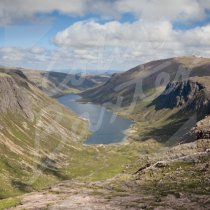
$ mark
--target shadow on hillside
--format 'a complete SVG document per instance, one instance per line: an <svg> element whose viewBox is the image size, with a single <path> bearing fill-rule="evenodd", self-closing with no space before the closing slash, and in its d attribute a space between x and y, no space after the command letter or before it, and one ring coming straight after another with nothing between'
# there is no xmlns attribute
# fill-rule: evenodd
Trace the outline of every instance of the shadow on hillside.
<svg viewBox="0 0 210 210"><path fill-rule="evenodd" d="M182 117L181 117L180 113L177 113L169 117L168 120L172 122L170 123L158 128L153 128L150 130L145 132L143 137L140 139L147 140L149 135L150 138L153 138L159 142L161 143L165 143L166 145L171 146L181 143L181 140L184 135L188 132L195 126L196 126L197 120L197 116L196 114L192 114L187 116L184 116L184 113ZM192 139L192 141L195 140L197 139Z"/></svg>

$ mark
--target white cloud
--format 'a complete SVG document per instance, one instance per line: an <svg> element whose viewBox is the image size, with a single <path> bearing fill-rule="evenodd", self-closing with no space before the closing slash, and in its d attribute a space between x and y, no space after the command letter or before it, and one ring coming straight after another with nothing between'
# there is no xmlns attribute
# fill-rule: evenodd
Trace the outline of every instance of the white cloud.
<svg viewBox="0 0 210 210"><path fill-rule="evenodd" d="M197 27L193 29L185 31L179 31L178 33L179 39L181 39L183 43L184 43L186 47L205 47L205 46L208 47L210 46L210 36L209 38L210 30L210 25L206 25L208 26L198 27Z"/></svg>
<svg viewBox="0 0 210 210"><path fill-rule="evenodd" d="M148 22L146 23L141 21L137 21L133 23L121 23L116 21L108 22L104 24L101 24L94 21L82 21L74 24L68 28L61 32L57 33L57 34L53 42L59 46L65 47L82 48L107 47L126 47L133 44L135 47L137 42L139 46L141 43L148 42L149 44L158 43L163 43L168 37L172 31L170 23L166 21L158 22L152 22L154 23Z"/></svg>
<svg viewBox="0 0 210 210"><path fill-rule="evenodd" d="M33 54L39 54L37 55L44 54L45 53L45 49L43 48L38 47L34 47L30 49L30 52Z"/></svg>
<svg viewBox="0 0 210 210"><path fill-rule="evenodd" d="M75 58L81 58L98 62L108 63L111 65L118 63L122 68L122 63L130 63L135 64L150 60L169 57L195 54L200 55L210 56L206 51L210 46L210 41L209 37L210 31L210 25L199 27L185 31L173 29L172 24L167 21L137 21L133 23L121 23L116 21L106 22L104 25L99 23L91 20L92 21L85 21L75 23L63 31L58 33L53 41L56 45L65 49L71 49L72 53Z"/></svg>
<svg viewBox="0 0 210 210"><path fill-rule="evenodd" d="M71 14L82 15L85 11L86 5L88 0L75 0L77 1L71 0L35 0L37 1L31 0L1 0L0 3L0 23L3 24L9 24L17 21L21 19L29 18L33 17L36 13L49 13L55 11L66 14Z"/></svg>
<svg viewBox="0 0 210 210"><path fill-rule="evenodd" d="M137 64L155 59L192 54L210 56L209 48L210 42L209 35L210 29L210 25L187 30L176 30L172 27L174 21L187 23L191 21L204 20L207 14L207 9L210 9L210 0L178 0L174 1L164 0L154 0L150 1L146 0L96 0L43 0L0 0L0 24L11 24L22 19L30 18L34 18L37 13L49 13L53 11L69 15L82 16L88 13L100 15L101 19L106 20L102 23L95 20L80 21L73 24L61 32L58 32L53 41L59 47L54 50L46 50L39 47L34 47L29 49L11 48L0 48L0 63L7 65L22 66L33 66L44 69L49 68L54 68L57 64L60 68L95 69L127 69ZM136 17L137 21L133 22L120 22L118 18L123 14L130 12ZM105 19L110 17L112 20Z"/></svg>
<svg viewBox="0 0 210 210"><path fill-rule="evenodd" d="M24 57L24 53L20 50L17 48L11 48L8 47L4 48L0 48L0 56L3 62L9 62L13 61L17 62L22 61L22 60Z"/></svg>
<svg viewBox="0 0 210 210"><path fill-rule="evenodd" d="M21 67L26 66L30 67L31 65L32 67L38 65L39 67L43 66L44 63L47 62L48 59L46 51L44 49L37 47L32 48L28 49L29 48L23 49L25 48L7 47L3 47L1 48L0 49L0 61L1 65L8 66Z"/></svg>
<svg viewBox="0 0 210 210"><path fill-rule="evenodd" d="M133 48L137 49L142 50L142 47L157 48L161 47L167 43L168 41L172 42L175 34L174 33L170 22L165 21L159 22L147 22L137 21L133 23L121 23L116 21L108 22L104 24L101 24L94 21L88 22L78 22L61 32L57 33L54 42L58 46L66 48L83 49L87 49L110 48Z"/></svg>
<svg viewBox="0 0 210 210"><path fill-rule="evenodd" d="M140 0L121 0L116 2L116 6L121 13L126 12L134 12L135 14L143 19L148 20L190 20L201 19L203 18L205 14L205 10L203 6L201 5L199 0L178 0L174 1L162 0L155 0L151 1L145 0L138 1Z"/></svg>
<svg viewBox="0 0 210 210"><path fill-rule="evenodd" d="M199 27L185 31L173 29L172 24L167 21L154 21L152 22L138 21L131 23L121 23L116 21L112 21L102 24L92 20L78 22L57 34L54 41L58 46L56 49L48 50L38 47L24 49L12 48L0 48L0 63L4 65L8 65L28 67L32 66L35 68L46 69L50 70L59 68L62 69L66 68L77 69L101 69L105 70L112 69L127 69L141 63L152 60L177 56L189 55L210 56L210 41L209 37L210 29L210 25Z"/></svg>
<svg viewBox="0 0 210 210"><path fill-rule="evenodd" d="M104 17L114 18L118 17L124 13L130 12L141 18L145 20L179 20L186 21L195 20L199 20L204 18L206 14L206 9L210 8L209 0L178 0L174 1L164 0L155 0L151 1L145 0L96 0L45 0L0 0L0 24L10 24L24 18L30 18L34 17L38 13L49 13L55 11L57 11L62 14L73 15L78 15L82 16L88 13L92 13L97 14Z"/></svg>

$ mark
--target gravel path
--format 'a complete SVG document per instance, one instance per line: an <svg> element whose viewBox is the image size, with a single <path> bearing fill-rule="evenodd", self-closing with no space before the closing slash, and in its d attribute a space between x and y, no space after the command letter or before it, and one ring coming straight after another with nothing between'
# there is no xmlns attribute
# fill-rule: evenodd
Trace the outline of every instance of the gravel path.
<svg viewBox="0 0 210 210"><path fill-rule="evenodd" d="M81 210L139 210L143 209L168 210L188 209L197 210L202 210L209 209L209 205L210 201L207 199L210 197L200 197L199 199L203 204L207 203L206 207L202 207L195 199L189 199L188 195L183 194L178 198L172 194L164 197L159 200L154 196L150 195L146 195L142 192L129 191L130 185L128 188L121 191L112 188L108 182L101 184L100 182L87 184L88 183L82 183L69 181L65 181L41 192L36 192L24 195L21 200L21 204L10 210L14 210Z"/></svg>

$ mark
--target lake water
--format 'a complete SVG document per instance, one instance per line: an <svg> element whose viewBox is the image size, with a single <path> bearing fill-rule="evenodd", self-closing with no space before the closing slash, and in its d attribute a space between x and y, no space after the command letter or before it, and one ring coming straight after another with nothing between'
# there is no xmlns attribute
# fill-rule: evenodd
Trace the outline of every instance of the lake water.
<svg viewBox="0 0 210 210"><path fill-rule="evenodd" d="M93 104L91 103L82 103L78 101L81 97L79 95L73 94L67 94L69 95L62 96L57 98L58 101L68 107L73 111L79 116L88 120L89 122L89 128L92 133L92 134L85 142L85 144L106 144L117 143L122 142L125 136L125 130L127 130L133 123L132 121L118 116L107 110L102 106Z"/></svg>

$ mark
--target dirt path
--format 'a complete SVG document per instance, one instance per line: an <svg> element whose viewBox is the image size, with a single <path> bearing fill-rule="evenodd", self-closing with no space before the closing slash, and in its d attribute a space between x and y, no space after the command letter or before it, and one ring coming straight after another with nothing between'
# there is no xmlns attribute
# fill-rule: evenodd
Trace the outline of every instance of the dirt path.
<svg viewBox="0 0 210 210"><path fill-rule="evenodd" d="M54 210L64 209L69 210L121 210L128 209L132 210L139 209L146 209L145 202L152 199L151 195L146 197L135 194L131 194L127 191L122 192L115 190L110 186L104 187L100 182L94 183L89 184L76 182L67 181L51 187L41 192L36 192L24 195L21 200L21 204L11 209L12 210L47 210L45 209Z"/></svg>
<svg viewBox="0 0 210 210"><path fill-rule="evenodd" d="M103 210L108 209L120 209L118 208L113 208L108 204L106 203L106 199L103 199L97 196L92 196L90 195L86 192L82 192L78 194L74 194L74 192L70 192L66 194L57 195L59 194L47 193L48 194L42 193L34 193L27 196L22 200L22 205L19 206L13 209L21 210L24 209L30 210L53 209L57 210L58 209L70 209L74 210L77 209L92 210L99 209Z"/></svg>
<svg viewBox="0 0 210 210"><path fill-rule="evenodd" d="M50 188L44 191L31 193L24 196L21 201L21 205L11 209L21 210L25 209L30 210L37 210L52 209L50 210L57 209L68 209L73 210L77 209L86 210L97 210L114 209L118 210L123 208L116 207L117 203L110 202L109 193L106 189L93 189L98 187L96 186L91 186L86 187L84 183L77 183L69 181L57 185ZM100 196L103 194L105 196Z"/></svg>
<svg viewBox="0 0 210 210"><path fill-rule="evenodd" d="M185 209L204 210L209 208L202 207L199 203L194 201L184 194L178 198L172 194L164 197L159 200L153 195L147 195L143 192L138 193L134 191L130 191L131 186L129 186L125 189L113 189L113 187L106 182L106 187L99 182L89 184L76 182L66 181L51 187L41 192L36 192L24 195L21 200L21 204L11 209L12 210L47 210L45 209L54 210L120 210L132 210L149 209L162 210ZM206 197L202 197L204 198L200 198L203 203L207 202Z"/></svg>

